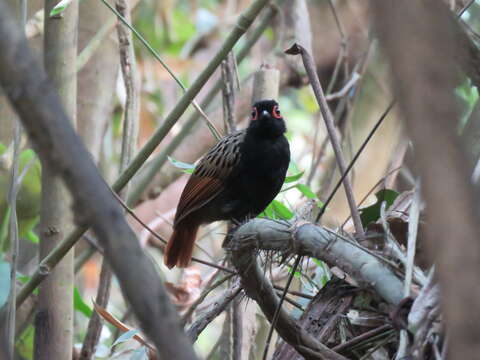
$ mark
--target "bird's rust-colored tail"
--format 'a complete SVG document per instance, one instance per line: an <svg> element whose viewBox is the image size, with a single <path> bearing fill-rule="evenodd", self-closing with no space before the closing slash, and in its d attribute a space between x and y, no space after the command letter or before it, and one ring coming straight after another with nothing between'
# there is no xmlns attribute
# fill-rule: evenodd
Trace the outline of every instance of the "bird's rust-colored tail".
<svg viewBox="0 0 480 360"><path fill-rule="evenodd" d="M181 223L174 231L167 244L164 255L164 263L169 269L175 266L182 267L186 267L189 265L192 255L197 232L199 227L199 225L187 223Z"/></svg>

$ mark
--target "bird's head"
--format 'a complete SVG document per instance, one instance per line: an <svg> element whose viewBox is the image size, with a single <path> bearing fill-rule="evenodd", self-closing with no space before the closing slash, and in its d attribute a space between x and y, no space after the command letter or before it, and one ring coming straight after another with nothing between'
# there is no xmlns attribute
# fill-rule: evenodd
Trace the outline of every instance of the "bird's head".
<svg viewBox="0 0 480 360"><path fill-rule="evenodd" d="M262 100L254 103L250 119L249 132L251 131L263 137L274 138L282 135L286 130L285 122L279 108L278 103L274 100Z"/></svg>

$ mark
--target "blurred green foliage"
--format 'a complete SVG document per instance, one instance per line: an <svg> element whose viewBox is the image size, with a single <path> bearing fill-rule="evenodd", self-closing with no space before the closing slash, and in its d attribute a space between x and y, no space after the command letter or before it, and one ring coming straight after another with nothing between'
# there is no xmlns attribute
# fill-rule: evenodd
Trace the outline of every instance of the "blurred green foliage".
<svg viewBox="0 0 480 360"><path fill-rule="evenodd" d="M17 197L17 211L20 237L25 238L34 242L38 242L38 238L32 230L38 224L39 218L41 194L41 165L34 151L30 149L26 149L21 152L19 156L19 174L22 175L25 169L24 176ZM1 226L0 235L0 244L4 244L2 251L7 246L6 237L8 233L8 220L10 215L10 211L7 199L10 186L10 167L9 150L2 144L0 144L0 157L2 160L2 166L0 166L0 222Z"/></svg>

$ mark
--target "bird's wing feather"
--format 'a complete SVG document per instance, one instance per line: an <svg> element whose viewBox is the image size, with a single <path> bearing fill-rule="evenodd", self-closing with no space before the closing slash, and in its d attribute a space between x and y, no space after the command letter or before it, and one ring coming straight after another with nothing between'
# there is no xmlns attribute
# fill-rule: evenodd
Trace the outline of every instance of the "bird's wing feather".
<svg viewBox="0 0 480 360"><path fill-rule="evenodd" d="M230 175L235 166L237 166L240 160L240 155L239 148L244 136L244 132L240 131L225 137L219 142L202 158L189 179L183 191L178 204L174 223L177 224L192 212L199 209L217 196L224 188L225 179Z"/></svg>

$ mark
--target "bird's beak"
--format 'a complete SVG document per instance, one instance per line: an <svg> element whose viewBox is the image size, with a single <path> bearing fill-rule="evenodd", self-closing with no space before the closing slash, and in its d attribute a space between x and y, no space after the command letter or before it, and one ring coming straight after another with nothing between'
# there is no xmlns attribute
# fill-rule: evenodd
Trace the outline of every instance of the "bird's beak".
<svg viewBox="0 0 480 360"><path fill-rule="evenodd" d="M267 110L263 110L261 114L262 117L266 117L270 115L269 114Z"/></svg>

